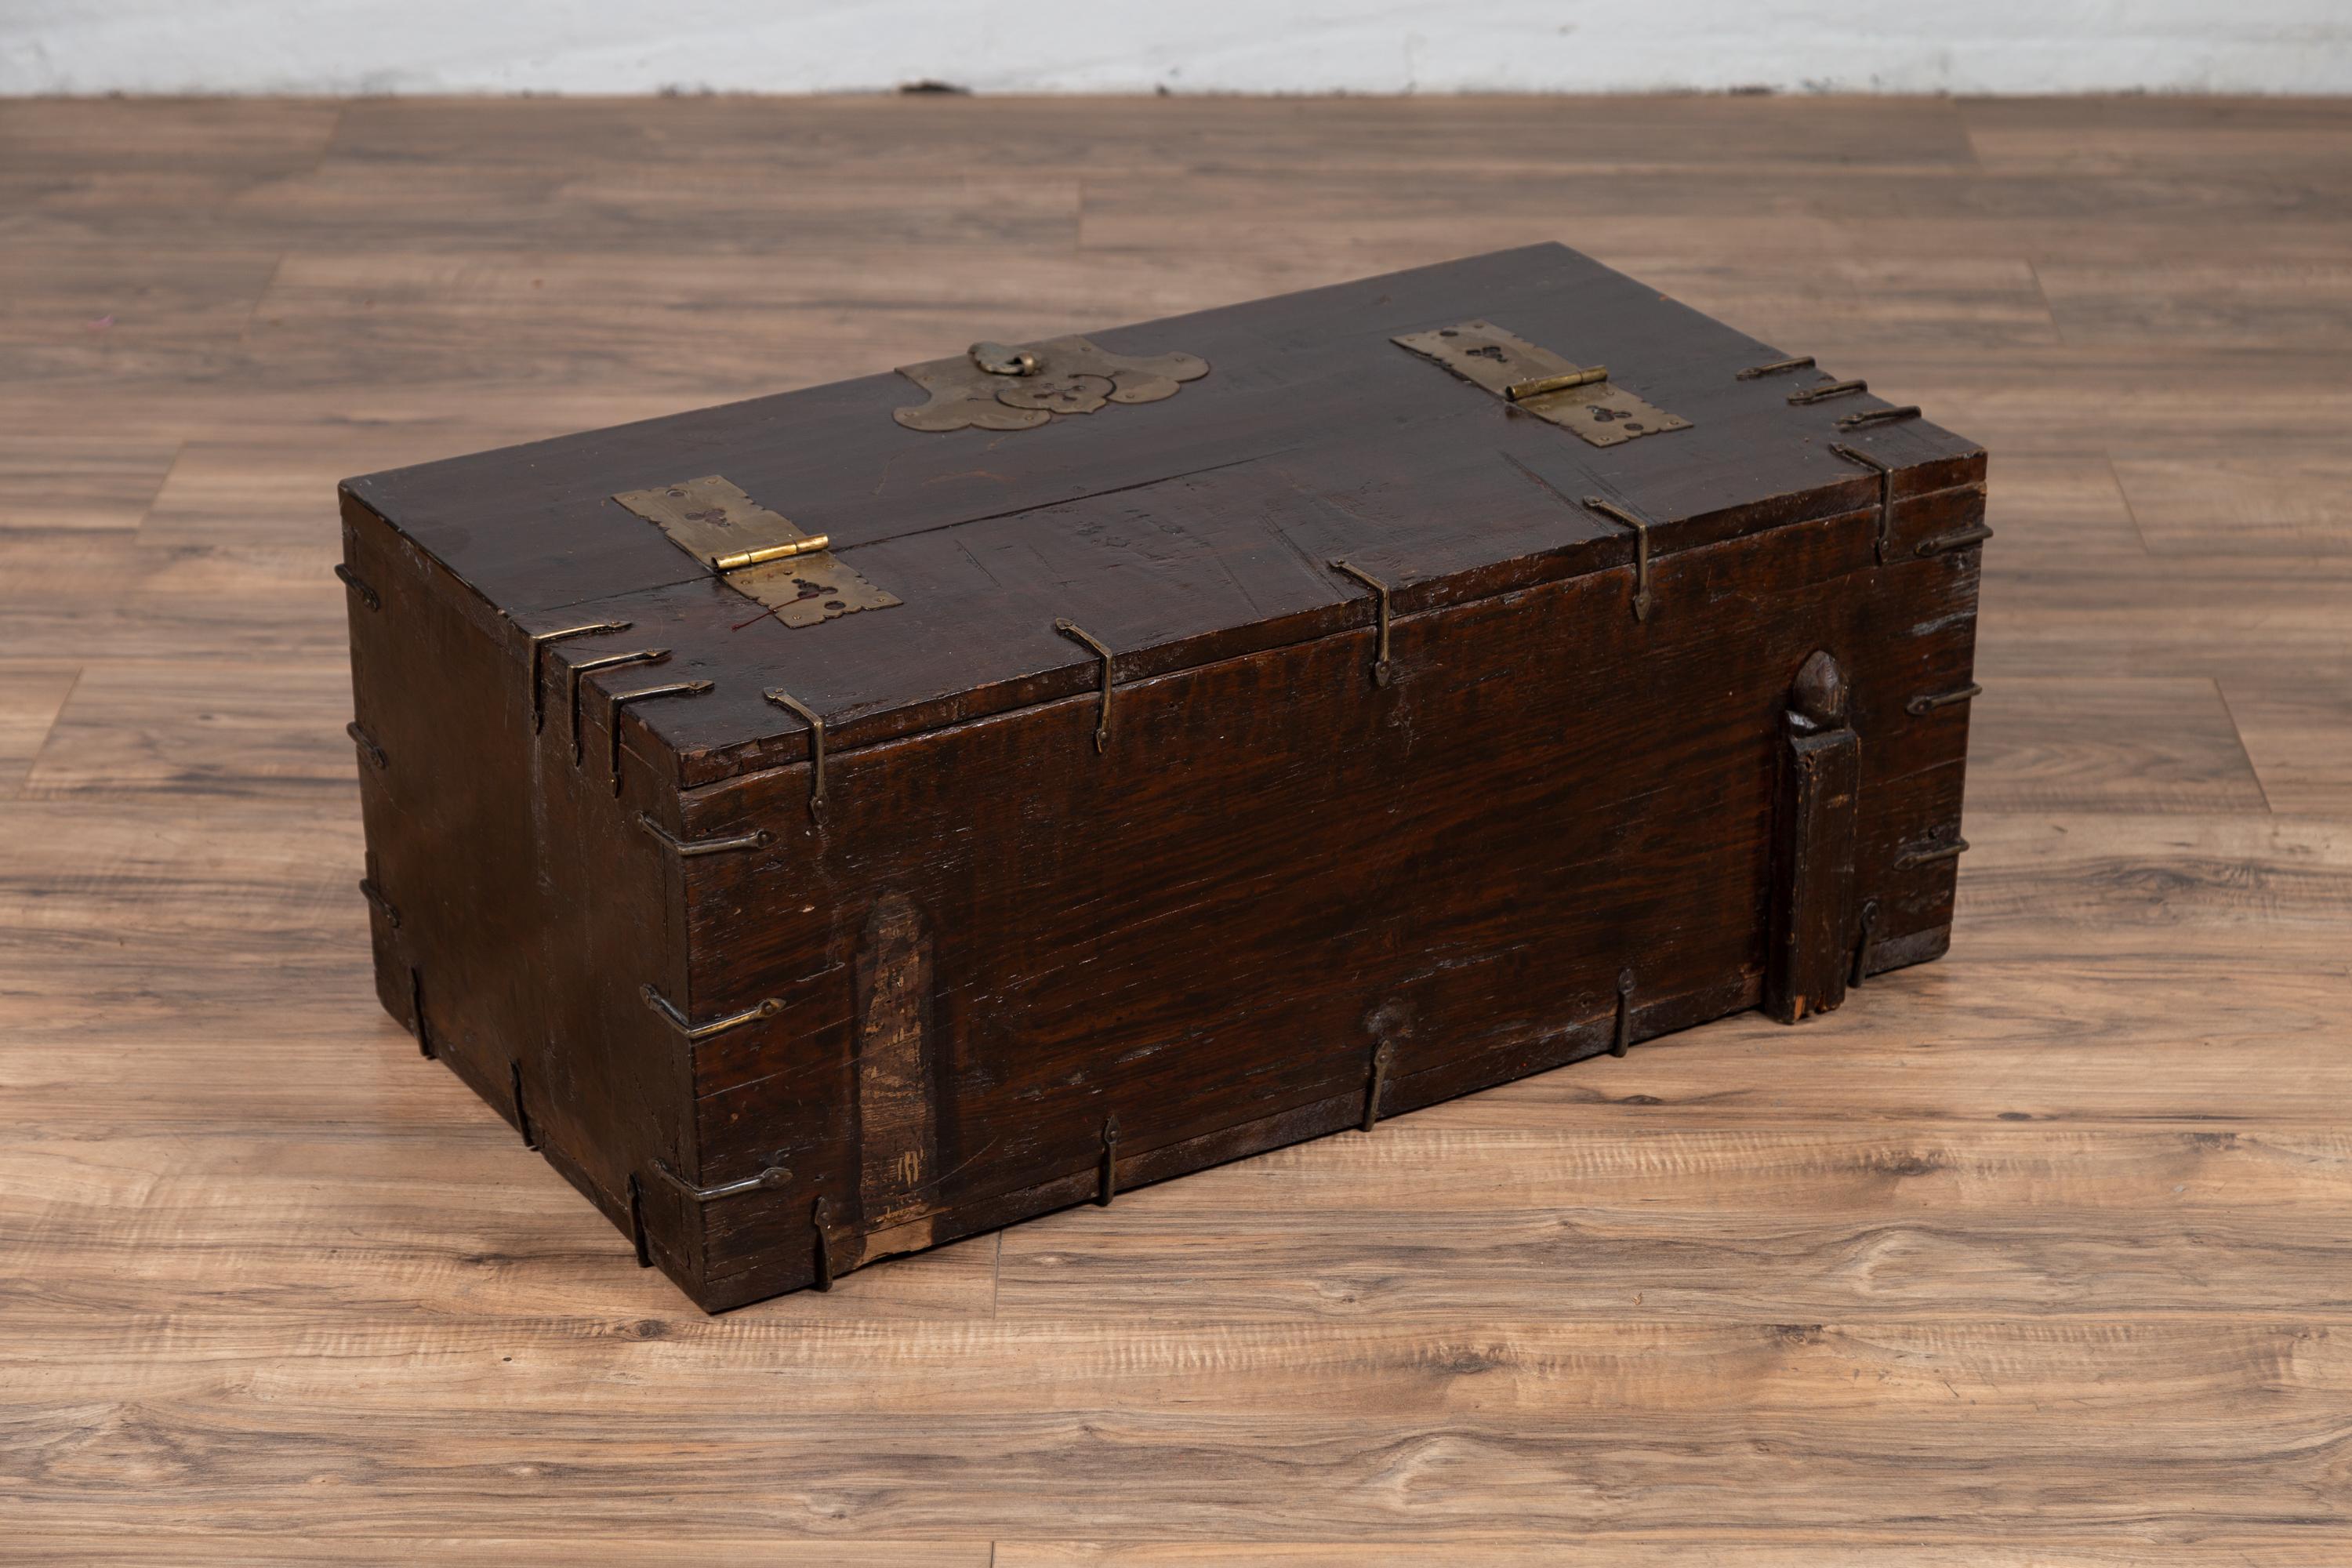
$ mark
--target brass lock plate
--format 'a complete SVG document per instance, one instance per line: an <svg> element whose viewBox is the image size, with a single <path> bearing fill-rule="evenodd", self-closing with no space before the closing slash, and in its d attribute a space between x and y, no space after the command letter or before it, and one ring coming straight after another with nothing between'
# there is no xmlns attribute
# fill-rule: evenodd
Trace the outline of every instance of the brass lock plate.
<svg viewBox="0 0 2352 1568"><path fill-rule="evenodd" d="M1393 337L1391 341L1410 352L1431 360L1504 400L1507 405L1570 430L1594 446L1609 447L1643 437L1690 427L1689 421L1668 413L1610 382L1607 367L1579 365L1489 322L1474 320L1452 327Z"/></svg>
<svg viewBox="0 0 2352 1568"><path fill-rule="evenodd" d="M611 498L630 511L658 526L674 544L774 613L786 626L805 627L845 614L898 605L903 601L879 588L831 552L827 535L809 535L781 515L754 502L740 487L714 474L656 489L620 493Z"/></svg>
<svg viewBox="0 0 2352 1568"><path fill-rule="evenodd" d="M930 395L928 403L895 409L894 417L902 427L940 433L968 427L1006 431L1037 428L1058 416L1089 415L1108 403L1145 404L1174 396L1181 384L1208 374L1207 362L1180 352L1153 356L1126 356L1106 352L1081 336L1066 336L1019 346L976 342L963 355L896 368Z"/></svg>

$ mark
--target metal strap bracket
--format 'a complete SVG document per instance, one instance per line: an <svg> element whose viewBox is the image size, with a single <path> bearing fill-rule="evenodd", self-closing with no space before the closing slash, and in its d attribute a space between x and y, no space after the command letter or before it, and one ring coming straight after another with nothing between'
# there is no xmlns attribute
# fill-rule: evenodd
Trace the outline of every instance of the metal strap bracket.
<svg viewBox="0 0 2352 1568"><path fill-rule="evenodd" d="M1653 602L1651 588L1651 553L1650 523L1622 506L1599 497L1586 497L1581 505L1631 530L1635 537L1633 613L1636 622L1646 622Z"/></svg>
<svg viewBox="0 0 2352 1568"><path fill-rule="evenodd" d="M1094 737L1095 749L1100 753L1107 752L1112 732L1112 711L1115 674L1113 653L1106 645L1066 618L1056 618L1053 628L1058 633L1089 648L1100 661L1100 697L1097 723Z"/></svg>
<svg viewBox="0 0 2352 1568"><path fill-rule="evenodd" d="M1914 696L1906 702L1906 711L1914 716L1919 716L1946 706L1966 702L1981 694L1984 688L1975 682L1961 688L1937 693Z"/></svg>
<svg viewBox="0 0 2352 1568"><path fill-rule="evenodd" d="M1901 405L1852 414L1841 417L1835 422L1836 429L1849 431L1878 424L1903 421L1921 417L1923 410L1917 405Z"/></svg>
<svg viewBox="0 0 2352 1568"><path fill-rule="evenodd" d="M1098 1193L1096 1201L1098 1206L1108 1206L1117 1194L1118 1146L1121 1137L1117 1115L1113 1114L1107 1119L1102 1131Z"/></svg>
<svg viewBox="0 0 2352 1568"><path fill-rule="evenodd" d="M652 1171L689 1201L706 1203L782 1185L789 1182L793 1172L780 1164L771 1164L752 1176L709 1186L698 1186L688 1183L662 1160L656 1158L651 1163Z"/></svg>
<svg viewBox="0 0 2352 1568"><path fill-rule="evenodd" d="M646 814L640 813L637 818L639 826L668 849L685 858L718 853L762 847L772 840L772 834L763 828L747 834L696 840L682 839L671 834Z"/></svg>
<svg viewBox="0 0 2352 1568"><path fill-rule="evenodd" d="M625 707L642 701L666 697L705 694L714 689L714 683L707 679L694 679L616 694L611 699L609 725L608 775L612 792L617 797L621 792L621 713Z"/></svg>
<svg viewBox="0 0 2352 1568"><path fill-rule="evenodd" d="M530 650L530 676L534 734L543 729L544 701L541 687L544 650L551 644L593 635L621 632L631 629L633 623L626 621L611 621L572 626L527 635Z"/></svg>
<svg viewBox="0 0 2352 1568"><path fill-rule="evenodd" d="M1767 363L1746 368L1736 373L1736 380L1748 381L1816 367L1815 356L1802 355Z"/></svg>
<svg viewBox="0 0 2352 1568"><path fill-rule="evenodd" d="M1988 526L1978 524L1920 541L1915 547L1915 555L1924 558L1967 548L1993 537L1993 531Z"/></svg>
<svg viewBox="0 0 2352 1568"><path fill-rule="evenodd" d="M641 998L648 1007L689 1042L698 1042L781 1013L784 1005L780 998L769 997L749 1008L700 1025L694 1024L648 983L639 988Z"/></svg>
<svg viewBox="0 0 2352 1568"><path fill-rule="evenodd" d="M1825 382L1803 388L1788 395L1787 402L1792 405L1804 405L1842 396L1864 394L1868 389L1866 381L1859 379Z"/></svg>
<svg viewBox="0 0 2352 1568"><path fill-rule="evenodd" d="M1906 870L1946 860L1956 858L1970 847L1968 841L1955 834L1948 837L1935 837L1908 846L1896 856L1893 863L1895 868Z"/></svg>
<svg viewBox="0 0 2352 1568"><path fill-rule="evenodd" d="M572 756L576 767L583 755L581 726L581 685L583 675L606 669L642 664L661 664L669 659L671 650L665 648L648 648L591 658L571 665L567 672L567 696Z"/></svg>
<svg viewBox="0 0 2352 1568"><path fill-rule="evenodd" d="M814 1236L815 1268L814 1288L820 1291L829 1291L833 1286L835 1275L827 1218L827 1205L824 1196L819 1195L812 1203L811 1222Z"/></svg>
<svg viewBox="0 0 2352 1568"><path fill-rule="evenodd" d="M388 768L388 755L369 731L354 721L346 724L346 733L355 743L371 764L381 771Z"/></svg>
<svg viewBox="0 0 2352 1568"><path fill-rule="evenodd" d="M365 607L372 611L381 611L382 600L374 589L358 576L347 563L338 563L333 567L334 575L361 599Z"/></svg>
<svg viewBox="0 0 2352 1568"><path fill-rule="evenodd" d="M1335 559L1327 563L1330 569L1367 586L1372 591L1376 601L1376 638L1371 674L1375 687L1388 687L1393 679L1391 650L1392 605L1391 588L1381 580L1344 560Z"/></svg>
<svg viewBox="0 0 2352 1568"><path fill-rule="evenodd" d="M1375 1045L1370 1056L1370 1068L1360 1130L1368 1133L1373 1131L1381 1115L1389 1072L1394 1055L1393 1041L1382 1040Z"/></svg>
<svg viewBox="0 0 2352 1568"><path fill-rule="evenodd" d="M1859 987L1865 979L1880 919L1880 904L1876 898L1864 900L1859 914L1859 933L1856 942L1848 988Z"/></svg>
<svg viewBox="0 0 2352 1568"><path fill-rule="evenodd" d="M398 930L403 925L401 914L375 880L371 877L359 880L358 889L365 900L384 920L389 928Z"/></svg>
<svg viewBox="0 0 2352 1568"><path fill-rule="evenodd" d="M793 695L779 689L769 689L762 693L765 700L792 712L807 725L810 736L811 784L807 805L812 817L820 816L825 803L825 754L824 721L815 711Z"/></svg>
<svg viewBox="0 0 2352 1568"><path fill-rule="evenodd" d="M1828 450L1841 458L1872 470L1878 479L1877 520L1874 540L1874 558L1879 564L1885 563L1891 533L1892 489L1895 468L1873 454L1842 444L1831 443Z"/></svg>

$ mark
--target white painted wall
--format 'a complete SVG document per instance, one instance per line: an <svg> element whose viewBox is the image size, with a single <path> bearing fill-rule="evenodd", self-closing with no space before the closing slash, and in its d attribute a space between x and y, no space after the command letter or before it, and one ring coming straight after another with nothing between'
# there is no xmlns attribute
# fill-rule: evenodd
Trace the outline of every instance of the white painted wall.
<svg viewBox="0 0 2352 1568"><path fill-rule="evenodd" d="M281 93L874 91L929 79L984 92L1292 92L1634 91L1764 88L1783 91L2060 93L2103 90L2331 93L2352 92L2352 0L0 0L0 93Z"/></svg>

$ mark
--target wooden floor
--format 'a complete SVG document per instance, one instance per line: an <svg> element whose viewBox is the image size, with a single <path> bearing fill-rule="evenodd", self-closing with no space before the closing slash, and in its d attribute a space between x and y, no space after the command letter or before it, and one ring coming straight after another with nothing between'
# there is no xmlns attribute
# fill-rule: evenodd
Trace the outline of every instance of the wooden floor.
<svg viewBox="0 0 2352 1568"><path fill-rule="evenodd" d="M735 100L0 103L0 1559L13 1562L969 1564L1928 1564L2346 1563L2352 1546L2352 101L1953 102L1738 98L1615 100ZM1534 240L1560 239L1986 442L1995 455L1960 917L1952 954L1794 1031L1751 1017L943 1250L716 1321L703 1318L371 1000L331 484L346 474L886 368L964 345L1083 330Z"/></svg>

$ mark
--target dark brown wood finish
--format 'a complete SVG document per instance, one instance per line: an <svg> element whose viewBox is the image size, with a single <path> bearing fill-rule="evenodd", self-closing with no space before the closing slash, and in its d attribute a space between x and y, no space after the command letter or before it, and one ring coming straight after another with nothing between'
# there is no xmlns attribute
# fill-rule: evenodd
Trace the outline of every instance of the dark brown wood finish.
<svg viewBox="0 0 2352 1568"><path fill-rule="evenodd" d="M1422 1104L1772 1000L1785 1018L1835 1006L1847 978L1937 955L1948 942L1966 716L1916 700L1970 678L1983 454L1928 425L1786 358L1559 247L1538 247L1097 336L1119 351L1201 353L1214 369L1174 397L1015 432L909 433L887 417L911 385L878 378L352 481L345 488L361 722L408 762L367 783L373 885L418 913L377 933L385 1005L535 1141L707 1309L829 1280L863 1262ZM788 627L611 494L719 473L906 603ZM1612 374L1694 427L1598 448L1394 346L1392 334L1480 315ZM1843 741L1784 736L1792 700ZM1841 674L1832 721L1813 678L1826 658Z"/></svg>

